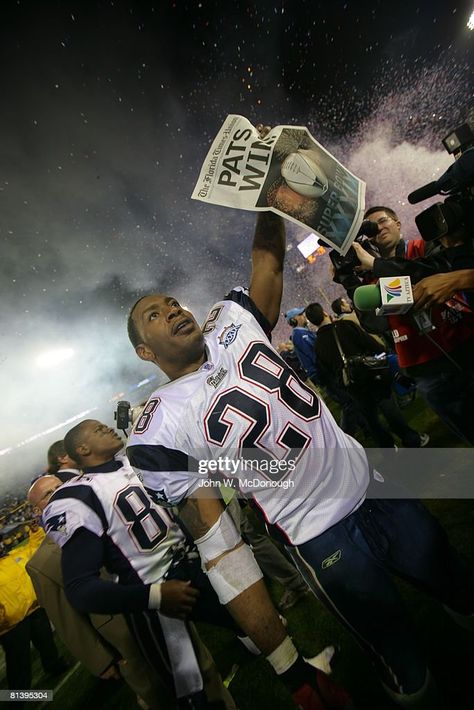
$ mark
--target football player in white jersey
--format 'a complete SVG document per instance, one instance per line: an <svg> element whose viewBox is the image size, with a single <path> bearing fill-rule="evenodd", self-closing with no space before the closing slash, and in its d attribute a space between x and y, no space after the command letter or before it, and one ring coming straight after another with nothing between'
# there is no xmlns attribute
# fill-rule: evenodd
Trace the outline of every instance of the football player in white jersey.
<svg viewBox="0 0 474 710"><path fill-rule="evenodd" d="M47 537L44 543L47 547L42 556L34 560L34 565L32 571L27 566L27 572L34 572L41 590L42 600L49 614L49 604L55 614L60 614L64 633L67 624L67 635L75 648L84 642L83 655L92 652L91 665L97 667L100 660L113 659L113 663L100 677L105 678L124 679L137 694L137 702L139 706L164 710L175 708L176 704L173 685L169 683L171 679L166 675L167 684L156 671L161 669L152 668L126 631L124 617L118 616L112 617L108 615L100 616L90 620L93 625L88 632L88 615L74 614L64 601L64 584L58 577L55 570L56 563L61 564L61 558L54 553ZM218 706L221 710L235 710L235 704L224 685L212 658L191 623L190 629L198 658L206 694L211 701L220 702ZM41 516L53 494L64 482L55 475L45 475L35 480L29 489L27 498L35 513ZM104 658L105 647L101 652L102 643L101 636L112 644ZM97 652L93 651L94 639L93 627L97 627L96 640L98 644Z"/></svg>
<svg viewBox="0 0 474 710"><path fill-rule="evenodd" d="M239 538L217 494L216 471L233 480L264 516L270 531L284 541L315 594L339 617L371 654L388 694L401 706L436 708L436 690L390 573L408 577L463 617L474 612L472 583L433 517L416 501L366 501L371 472L362 446L341 431L323 402L294 376L267 339L280 314L285 239L282 220L271 213L259 213L252 251L252 270L249 292L237 289L212 307L202 329L174 297L159 293L141 298L131 309L128 324L129 337L139 357L158 365L171 380L153 392L129 439L127 453L134 468L143 476L144 486L165 503L180 506L180 516L194 537L210 579L221 600L278 671L290 671L296 652L278 623L248 550ZM418 543L416 555L413 550L414 535Z"/></svg>
<svg viewBox="0 0 474 710"><path fill-rule="evenodd" d="M97 420L85 420L68 432L65 438L66 449L73 452L83 472L80 476L58 488L59 481L54 476L44 492L49 501L44 509L43 520L46 531L62 549L62 565L65 588L69 601L82 613L124 613L144 656L162 675L175 690L181 706L192 708L208 707L198 660L201 647L196 654L187 624L183 620L195 607L199 610L194 616L239 631L232 619L219 604L199 565L194 565L206 584L201 595L186 575L194 569L187 556L192 556L184 534L163 508L156 505L149 497L123 452L123 442L114 430ZM119 583L98 577L103 565L118 578ZM235 708L234 704L224 691L227 708Z"/></svg>

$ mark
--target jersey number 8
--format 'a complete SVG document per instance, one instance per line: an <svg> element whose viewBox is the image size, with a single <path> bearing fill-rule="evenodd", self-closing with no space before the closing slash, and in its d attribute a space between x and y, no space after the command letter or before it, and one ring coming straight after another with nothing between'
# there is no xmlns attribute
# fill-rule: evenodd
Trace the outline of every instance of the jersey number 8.
<svg viewBox="0 0 474 710"><path fill-rule="evenodd" d="M138 486L129 486L118 494L115 504L128 528L128 531L138 548L145 551L153 551L166 536L169 528L170 520L167 524L165 517L167 513L163 510L160 514L144 490Z"/></svg>

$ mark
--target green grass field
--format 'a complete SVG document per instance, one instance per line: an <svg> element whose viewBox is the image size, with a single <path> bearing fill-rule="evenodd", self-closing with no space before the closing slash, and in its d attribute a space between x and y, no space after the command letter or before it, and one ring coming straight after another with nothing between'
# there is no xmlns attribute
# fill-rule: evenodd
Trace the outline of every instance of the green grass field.
<svg viewBox="0 0 474 710"><path fill-rule="evenodd" d="M474 635L456 626L439 604L401 582L400 588L414 622L434 675L447 700L446 707L450 710L472 710L474 706ZM334 674L352 693L358 710L383 710L392 708L379 687L369 662L354 640L314 598L306 597L287 613L288 629L305 656L313 656L328 644L335 644L341 647ZM286 710L294 707L286 691L276 680L266 661L249 655L231 634L207 625L200 625L200 633L213 655L224 678L236 670L229 688L240 710ZM36 652L33 649L34 687L43 689L54 687L55 700L42 706L52 708L78 710L86 707L123 710L135 707L134 695L121 683L97 680L77 663L67 674L53 682L43 676ZM472 567L474 567L474 506L471 500L437 500L425 502L448 532L452 542ZM425 408L421 400L416 400L405 411L410 422L416 429L430 434L432 447L459 447L459 445L433 413ZM269 586L273 598L277 602L283 589L270 581ZM3 657L0 657L0 687L6 688ZM74 660L64 651L65 656L74 664Z"/></svg>

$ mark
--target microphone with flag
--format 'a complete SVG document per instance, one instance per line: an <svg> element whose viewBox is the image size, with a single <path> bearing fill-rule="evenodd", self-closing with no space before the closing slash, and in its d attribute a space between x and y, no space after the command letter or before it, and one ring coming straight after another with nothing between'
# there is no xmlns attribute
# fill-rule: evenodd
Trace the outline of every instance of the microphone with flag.
<svg viewBox="0 0 474 710"><path fill-rule="evenodd" d="M355 291L353 301L356 308L361 311L375 311L377 316L388 315L404 315L414 306L414 301L410 276L381 277L377 284L366 285L358 287ZM431 321L430 312L425 310L411 313L414 323L419 333L428 334L436 328Z"/></svg>
<svg viewBox="0 0 474 710"><path fill-rule="evenodd" d="M409 276L381 277L377 284L366 285L358 287L354 293L354 304L356 308L362 311L371 311L375 310L377 315L405 314L413 306L414 301L411 284L411 280Z"/></svg>

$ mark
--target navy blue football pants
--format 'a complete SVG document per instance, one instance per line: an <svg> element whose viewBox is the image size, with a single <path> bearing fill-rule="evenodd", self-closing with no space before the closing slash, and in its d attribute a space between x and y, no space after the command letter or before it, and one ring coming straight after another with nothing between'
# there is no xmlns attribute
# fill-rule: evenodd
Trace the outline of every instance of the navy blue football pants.
<svg viewBox="0 0 474 710"><path fill-rule="evenodd" d="M427 666L412 625L391 574L403 578L460 614L472 614L474 610L474 579L452 548L442 527L418 500L371 500L367 499L359 509L317 537L295 548L287 548L295 563L316 596L353 634L362 646L371 656L381 679L392 691L401 694L413 693L422 687L426 676Z"/></svg>

